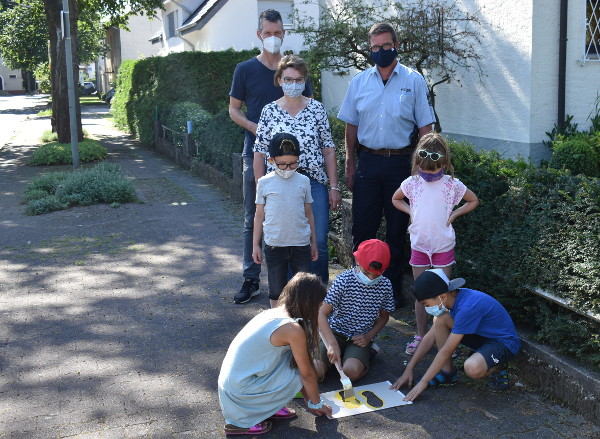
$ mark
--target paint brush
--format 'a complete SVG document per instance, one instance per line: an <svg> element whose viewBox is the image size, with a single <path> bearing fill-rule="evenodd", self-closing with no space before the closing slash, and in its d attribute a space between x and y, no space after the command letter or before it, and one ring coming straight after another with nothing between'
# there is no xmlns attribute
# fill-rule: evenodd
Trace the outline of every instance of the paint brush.
<svg viewBox="0 0 600 439"><path fill-rule="evenodd" d="M338 364L335 365L340 375L342 385L344 390L343 393L343 399L345 402L349 401L351 402L356 400L355 393L353 389L352 383L351 381Z"/></svg>
<svg viewBox="0 0 600 439"><path fill-rule="evenodd" d="M335 365L340 375L341 381L343 388L343 399L346 403L346 401L356 401L355 393L353 389L351 381L343 371L339 364L336 363ZM321 332L319 332L320 337L327 350L329 346L325 338Z"/></svg>

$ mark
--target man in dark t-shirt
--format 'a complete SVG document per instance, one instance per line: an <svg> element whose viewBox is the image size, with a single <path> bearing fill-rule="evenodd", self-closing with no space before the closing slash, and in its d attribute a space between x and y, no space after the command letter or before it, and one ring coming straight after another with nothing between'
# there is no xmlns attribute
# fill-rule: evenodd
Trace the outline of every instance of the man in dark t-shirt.
<svg viewBox="0 0 600 439"><path fill-rule="evenodd" d="M243 255L243 268L242 272L244 279L241 289L234 297L234 302L239 304L248 302L252 297L259 294L259 287L260 265L253 262L252 255L253 224L254 220L256 187L253 169L253 148L256 130L262 109L266 104L276 100L283 96L282 88L274 84L274 75L278 64L282 57L280 50L285 33L282 18L278 11L270 9L262 12L259 17L257 35L263 45L261 53L256 57L238 64L234 72L230 96L229 113L232 120L237 124L245 129L245 136L243 154L243 188L244 210ZM307 85L303 95L312 96L312 88L307 80ZM244 103L246 107L246 113L241 109Z"/></svg>

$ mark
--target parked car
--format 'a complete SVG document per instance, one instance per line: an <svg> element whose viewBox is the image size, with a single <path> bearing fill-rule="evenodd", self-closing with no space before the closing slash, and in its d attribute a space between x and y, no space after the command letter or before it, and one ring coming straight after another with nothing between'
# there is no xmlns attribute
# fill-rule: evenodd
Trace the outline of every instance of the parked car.
<svg viewBox="0 0 600 439"><path fill-rule="evenodd" d="M103 99L105 103L110 104L111 101L115 93L115 89L113 88L112 87L109 91L102 96L102 101Z"/></svg>
<svg viewBox="0 0 600 439"><path fill-rule="evenodd" d="M91 95L96 94L97 91L94 83L90 81L86 81L81 84L81 95Z"/></svg>

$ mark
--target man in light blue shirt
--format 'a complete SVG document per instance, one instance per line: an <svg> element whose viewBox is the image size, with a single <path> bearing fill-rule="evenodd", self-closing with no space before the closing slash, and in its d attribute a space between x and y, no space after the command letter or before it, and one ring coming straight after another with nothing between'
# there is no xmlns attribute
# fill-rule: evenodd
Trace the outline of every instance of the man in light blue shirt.
<svg viewBox="0 0 600 439"><path fill-rule="evenodd" d="M391 251L391 263L384 275L392 281L396 306L402 306L402 270L405 238L409 216L393 207L391 200L394 193L402 181L410 176L411 158L416 143L414 138L431 132L435 117L424 78L417 72L400 64L396 58L398 50L397 36L392 26L386 23L379 23L372 26L369 32L371 59L377 65L356 75L351 82L338 115L339 119L345 122L346 156L345 177L347 186L353 193L353 251L363 241L375 238L384 214L386 219L386 239ZM360 158L356 167L355 154Z"/></svg>

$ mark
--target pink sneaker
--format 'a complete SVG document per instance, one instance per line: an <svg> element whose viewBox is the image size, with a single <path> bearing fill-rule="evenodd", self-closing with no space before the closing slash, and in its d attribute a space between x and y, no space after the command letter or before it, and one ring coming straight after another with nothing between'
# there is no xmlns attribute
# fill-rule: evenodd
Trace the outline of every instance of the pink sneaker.
<svg viewBox="0 0 600 439"><path fill-rule="evenodd" d="M419 345L423 338L424 337L418 336L420 335L415 335L413 340L411 343L407 343L405 354L413 356L416 351Z"/></svg>

